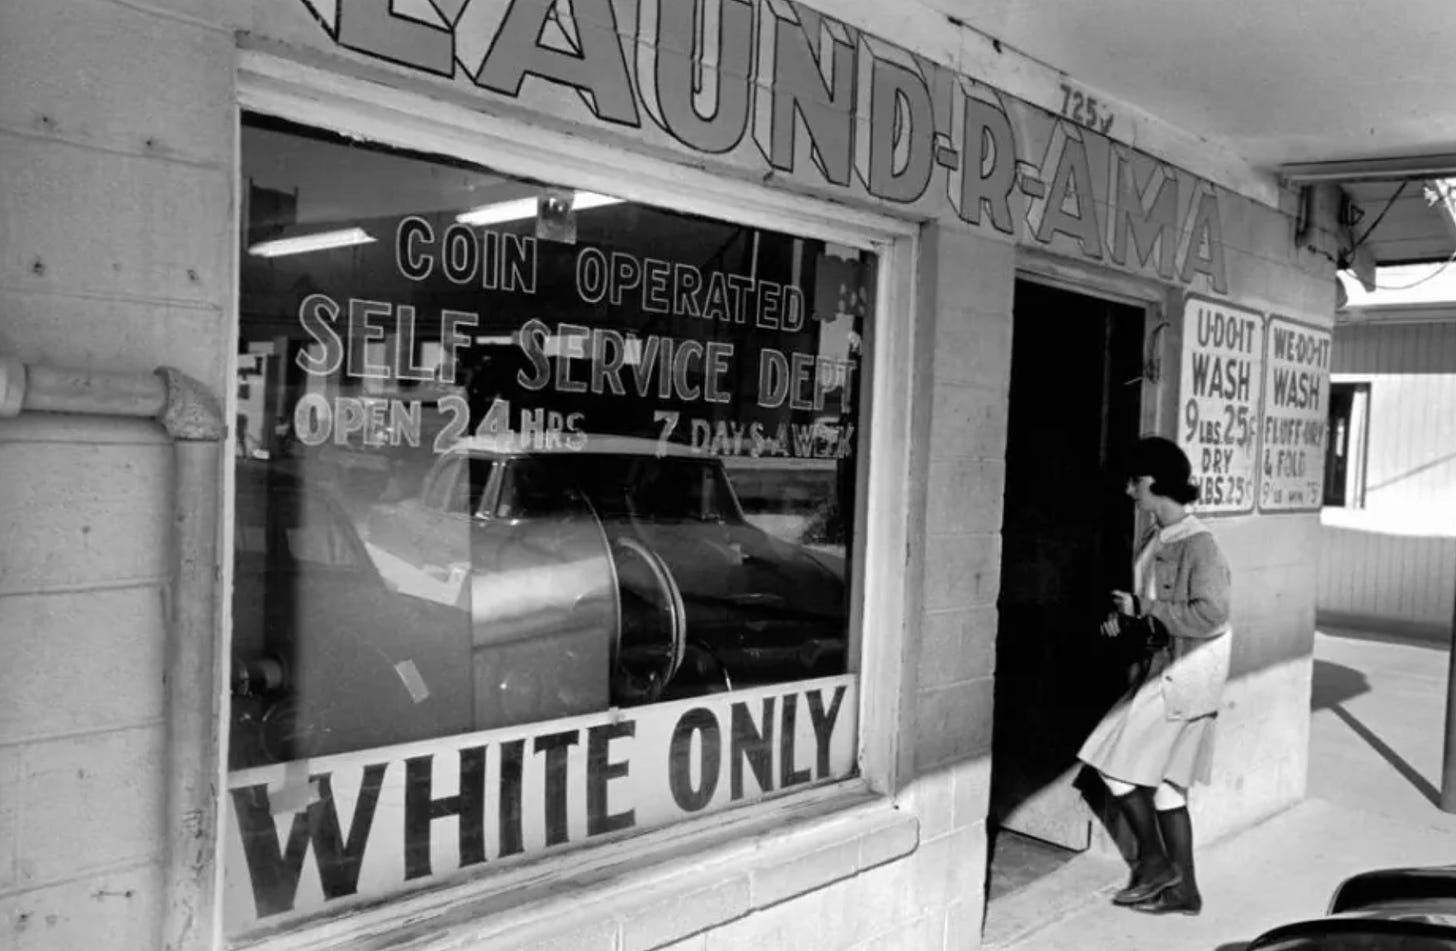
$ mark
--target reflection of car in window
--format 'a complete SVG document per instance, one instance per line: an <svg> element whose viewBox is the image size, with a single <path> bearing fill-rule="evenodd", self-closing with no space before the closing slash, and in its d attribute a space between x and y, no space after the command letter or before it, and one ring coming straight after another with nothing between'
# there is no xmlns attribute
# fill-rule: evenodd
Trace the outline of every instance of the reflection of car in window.
<svg viewBox="0 0 1456 951"><path fill-rule="evenodd" d="M500 452L487 440L462 442L437 462L416 498L376 507L368 523L367 544L388 583L400 591L469 609L477 646L557 633L565 616L603 625L605 648L614 667L612 701L622 704L722 688L842 672L848 611L843 579L806 550L762 531L747 522L720 460L670 445L662 456L655 440L593 436L580 451ZM544 655L539 659L563 679L575 676L569 659Z"/></svg>
<svg viewBox="0 0 1456 951"><path fill-rule="evenodd" d="M330 496L261 463L240 460L237 470L233 618L233 726L230 756L232 768L309 757L470 730L472 686L468 676L469 628L455 611L396 595L384 584L345 513Z"/></svg>

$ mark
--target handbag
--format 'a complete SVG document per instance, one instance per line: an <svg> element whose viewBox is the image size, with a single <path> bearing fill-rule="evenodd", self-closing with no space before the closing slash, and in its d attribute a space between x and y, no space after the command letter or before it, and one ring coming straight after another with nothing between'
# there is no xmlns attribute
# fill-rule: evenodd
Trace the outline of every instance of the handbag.
<svg viewBox="0 0 1456 951"><path fill-rule="evenodd" d="M1165 625L1150 615L1138 617L1119 615L1119 640L1125 639L1133 651L1145 654L1151 654L1168 648L1171 643L1171 637Z"/></svg>
<svg viewBox="0 0 1456 951"><path fill-rule="evenodd" d="M1118 619L1118 635L1112 642L1122 690L1134 691L1148 679L1160 673L1171 660L1171 639L1165 625L1150 616L1135 617L1120 615Z"/></svg>

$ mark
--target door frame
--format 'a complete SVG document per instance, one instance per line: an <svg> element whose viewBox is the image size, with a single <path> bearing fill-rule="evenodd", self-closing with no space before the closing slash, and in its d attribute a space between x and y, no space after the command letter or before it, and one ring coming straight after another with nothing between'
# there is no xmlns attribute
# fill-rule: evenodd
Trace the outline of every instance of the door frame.
<svg viewBox="0 0 1456 951"><path fill-rule="evenodd" d="M1145 435L1160 432L1165 412L1169 361L1167 350L1168 313L1177 307L1179 292L1152 281L1110 271L1053 255L1036 249L1019 247L1013 279L1139 309L1143 312L1143 372L1139 395L1139 432ZM1087 851L1099 854L1118 855L1118 847L1079 794L1070 820L1074 823L1085 817L1089 830ZM1067 806L1058 804L1059 783L1018 807L1016 812L1035 823L1037 814L1047 816ZM1136 516L1135 538L1147 528L1146 516ZM1003 823L1003 828L1017 832L1016 822Z"/></svg>
<svg viewBox="0 0 1456 951"><path fill-rule="evenodd" d="M1139 425L1143 434L1161 433L1169 390L1165 389L1171 368L1176 373L1176 364L1170 361L1167 343L1171 326L1168 315L1176 310L1181 293L1151 280L1124 274L1054 255L1039 249L1018 247L1014 278L1144 309L1144 374L1140 397ZM1150 362L1159 369L1154 380L1149 380L1148 371Z"/></svg>

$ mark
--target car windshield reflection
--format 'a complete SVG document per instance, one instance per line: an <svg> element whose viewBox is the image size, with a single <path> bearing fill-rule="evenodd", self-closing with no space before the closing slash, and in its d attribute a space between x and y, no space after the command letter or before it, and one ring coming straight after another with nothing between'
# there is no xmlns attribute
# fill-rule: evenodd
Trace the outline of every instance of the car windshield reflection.
<svg viewBox="0 0 1456 951"><path fill-rule="evenodd" d="M602 518L628 517L661 521L742 522L744 517L717 461L670 457L664 458L586 453L579 456L551 456L545 464L559 472L564 481L580 486Z"/></svg>

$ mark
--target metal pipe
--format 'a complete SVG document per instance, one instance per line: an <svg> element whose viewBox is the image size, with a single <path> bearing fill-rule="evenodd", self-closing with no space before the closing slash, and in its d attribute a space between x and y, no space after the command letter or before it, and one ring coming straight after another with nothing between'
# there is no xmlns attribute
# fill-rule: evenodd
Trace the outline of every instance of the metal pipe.
<svg viewBox="0 0 1456 951"><path fill-rule="evenodd" d="M216 842L216 783L220 768L217 706L221 699L215 666L220 632L217 596L222 439L225 433L222 406L205 385L175 369L164 367L146 375L28 365L12 354L0 353L0 417L13 417L24 411L153 418L164 428L173 444L172 546L164 668L166 757L164 886L161 946L169 951L201 951L212 944Z"/></svg>
<svg viewBox="0 0 1456 951"><path fill-rule="evenodd" d="M169 395L167 377L162 370L150 374L124 373L26 364L13 354L0 354L0 417L14 417L22 411L114 416L160 419L167 406Z"/></svg>
<svg viewBox="0 0 1456 951"><path fill-rule="evenodd" d="M1445 812L1456 813L1456 604L1453 604L1452 639L1449 645L1448 680L1444 734L1444 754L1439 807Z"/></svg>
<svg viewBox="0 0 1456 951"><path fill-rule="evenodd" d="M22 410L45 412L155 418L164 408L167 396L165 385L156 375L136 374L28 366Z"/></svg>
<svg viewBox="0 0 1456 951"><path fill-rule="evenodd" d="M213 877L217 841L216 794L219 742L217 708L220 698L215 672L217 641L217 543L219 528L217 488L221 485L219 441L174 440L173 568L172 593L169 600L165 683L167 719L166 833L167 837L162 947L170 951L188 951L210 947L214 900Z"/></svg>
<svg viewBox="0 0 1456 951"><path fill-rule="evenodd" d="M165 806L167 841L164 881L163 948L167 951L201 951L211 946L215 890L213 886L217 843L216 786L219 769L218 707L220 695L215 659L220 636L217 600L222 472L221 442L225 434L223 407L204 385L174 369L162 367L153 375L164 382L166 399L156 417L173 441L174 471L172 595L169 601L165 684L167 770Z"/></svg>

